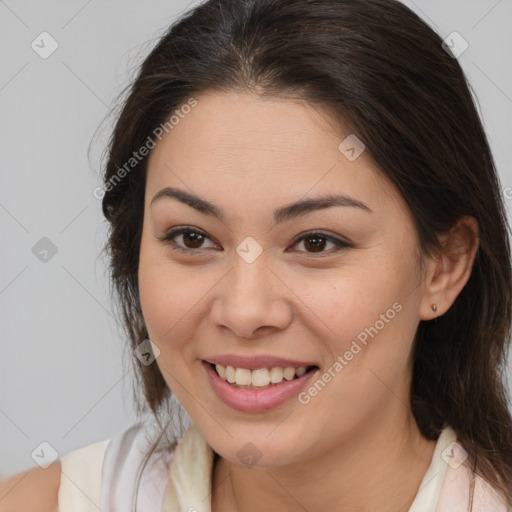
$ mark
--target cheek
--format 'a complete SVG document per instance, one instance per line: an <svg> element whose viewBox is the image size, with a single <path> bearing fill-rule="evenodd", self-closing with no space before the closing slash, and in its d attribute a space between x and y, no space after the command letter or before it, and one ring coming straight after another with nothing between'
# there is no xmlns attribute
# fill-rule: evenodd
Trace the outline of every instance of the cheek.
<svg viewBox="0 0 512 512"><path fill-rule="evenodd" d="M187 354L191 350L186 341L190 338L190 333L186 329L186 324L183 320L190 310L189 301L186 295L187 287L180 286L180 278L176 272L171 273L160 260L141 257L139 268L139 292L142 311L149 338L160 349L160 354L155 361L167 385L180 401L187 398L181 396L179 383L187 383L185 387L190 387L190 383L187 369L189 364Z"/></svg>
<svg viewBox="0 0 512 512"><path fill-rule="evenodd" d="M329 344L330 353L335 357L342 356L346 362L347 373L365 368L385 369L405 365L417 325L418 293L413 293L415 284L415 268L405 260L396 260L392 254L376 254L374 258L367 260L363 266L353 267L351 272L346 272L337 284L324 289L323 301L326 323L330 328Z"/></svg>
<svg viewBox="0 0 512 512"><path fill-rule="evenodd" d="M330 357L318 378L326 384L312 384L301 397L301 403L311 403L310 408L317 408L320 416L327 410L331 426L325 430L325 435L339 436L339 425L344 425L347 430L355 429L386 408L400 403L396 397L405 393L407 380L408 359L414 333L413 310L405 303L400 287L380 289L380 284L374 279L365 280L365 289L361 288L362 280L356 279L360 287L340 286L332 287L331 295L325 295L324 300L335 319L329 325L336 334L331 334L327 340ZM402 400L406 402L405 395Z"/></svg>
<svg viewBox="0 0 512 512"><path fill-rule="evenodd" d="M201 272L198 267L185 267L174 262L159 248L143 247L139 264L139 293L142 310L149 337L160 348L161 356L158 362L170 371L175 367L184 368L184 360L187 365L193 363L197 329L202 317L207 314L208 300L208 291L214 286L208 269Z"/></svg>
<svg viewBox="0 0 512 512"><path fill-rule="evenodd" d="M139 293L142 311L150 339L157 344L161 351L165 351L170 349L169 339L182 340L180 336L174 335L182 319L190 311L192 298L190 286L184 286L184 277L163 258L159 255L157 250L152 248L146 248L142 246L138 273L139 287Z"/></svg>
<svg viewBox="0 0 512 512"><path fill-rule="evenodd" d="M139 293L142 311L150 337L157 339L161 337L161 333L172 326L172 311L175 311L172 296L169 291L168 284L168 277L160 271L159 266L141 258L139 269Z"/></svg>

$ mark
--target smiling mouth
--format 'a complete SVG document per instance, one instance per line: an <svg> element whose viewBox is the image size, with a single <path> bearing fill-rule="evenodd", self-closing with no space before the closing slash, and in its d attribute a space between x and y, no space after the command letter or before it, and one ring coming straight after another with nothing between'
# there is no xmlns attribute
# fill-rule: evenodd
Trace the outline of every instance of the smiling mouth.
<svg viewBox="0 0 512 512"><path fill-rule="evenodd" d="M232 386L240 389L255 390L261 390L276 386L288 381L296 380L309 373L318 369L319 367L314 365L306 367L280 367L262 368L254 370L247 369L210 363L206 361L213 369L220 378Z"/></svg>

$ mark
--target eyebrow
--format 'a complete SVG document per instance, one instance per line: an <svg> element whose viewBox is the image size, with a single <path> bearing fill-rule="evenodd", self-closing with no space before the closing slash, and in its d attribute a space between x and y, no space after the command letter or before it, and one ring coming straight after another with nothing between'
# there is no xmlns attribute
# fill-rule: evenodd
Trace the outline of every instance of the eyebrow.
<svg viewBox="0 0 512 512"><path fill-rule="evenodd" d="M275 224L278 224L296 217L302 216L314 211L338 206L347 207L356 207L368 212L374 213L365 203L345 195L328 195L321 197L308 199L296 202L279 208L275 210L273 215ZM150 206L164 198L174 198L187 205L206 215L212 216L222 221L225 221L225 215L221 209L210 202L191 193L171 187L166 187L155 194L151 201Z"/></svg>

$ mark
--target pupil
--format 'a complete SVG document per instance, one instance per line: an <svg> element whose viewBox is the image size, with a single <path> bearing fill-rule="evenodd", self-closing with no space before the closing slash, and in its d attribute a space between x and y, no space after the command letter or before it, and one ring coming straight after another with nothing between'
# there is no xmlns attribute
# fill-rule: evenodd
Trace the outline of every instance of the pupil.
<svg viewBox="0 0 512 512"><path fill-rule="evenodd" d="M314 236L310 237L305 240L306 246L310 246L312 245L314 249L323 249L325 245L325 239L322 237L317 237ZM312 241L310 240L316 241L312 244L309 244L308 241ZM312 251L315 252L319 252L318 250L316 251Z"/></svg>
<svg viewBox="0 0 512 512"><path fill-rule="evenodd" d="M186 233L184 236L184 240L190 239L190 237L198 237L198 240L192 240L192 247L195 248L200 247L202 244L202 235L198 233ZM188 244L186 243L186 245L190 245Z"/></svg>

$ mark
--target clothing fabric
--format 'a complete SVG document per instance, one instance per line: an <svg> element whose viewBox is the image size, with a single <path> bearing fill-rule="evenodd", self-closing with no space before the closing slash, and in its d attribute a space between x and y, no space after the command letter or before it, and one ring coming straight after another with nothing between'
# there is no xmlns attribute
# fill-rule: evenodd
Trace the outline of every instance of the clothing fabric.
<svg viewBox="0 0 512 512"><path fill-rule="evenodd" d="M211 480L214 452L192 422L189 426L173 452L166 457L150 459L144 470L140 472L145 456L151 446L143 423L137 423L110 439L89 445L69 453L62 458L62 475L58 498L60 512L205 512L211 512ZM439 436L431 462L408 512L470 512L469 500L472 472L463 463L467 454L456 441L456 434L450 427L446 427ZM472 512L512 512L496 492L481 477L475 476L475 482ZM140 475L140 485L136 485Z"/></svg>
<svg viewBox="0 0 512 512"><path fill-rule="evenodd" d="M144 458L151 446L143 423L138 423L129 427L110 439L89 445L69 453L61 458L62 473L58 496L59 512L153 512L162 511L165 487L169 479L169 468L174 452L167 458L151 459L141 474L140 485L137 484L140 471L144 462Z"/></svg>

